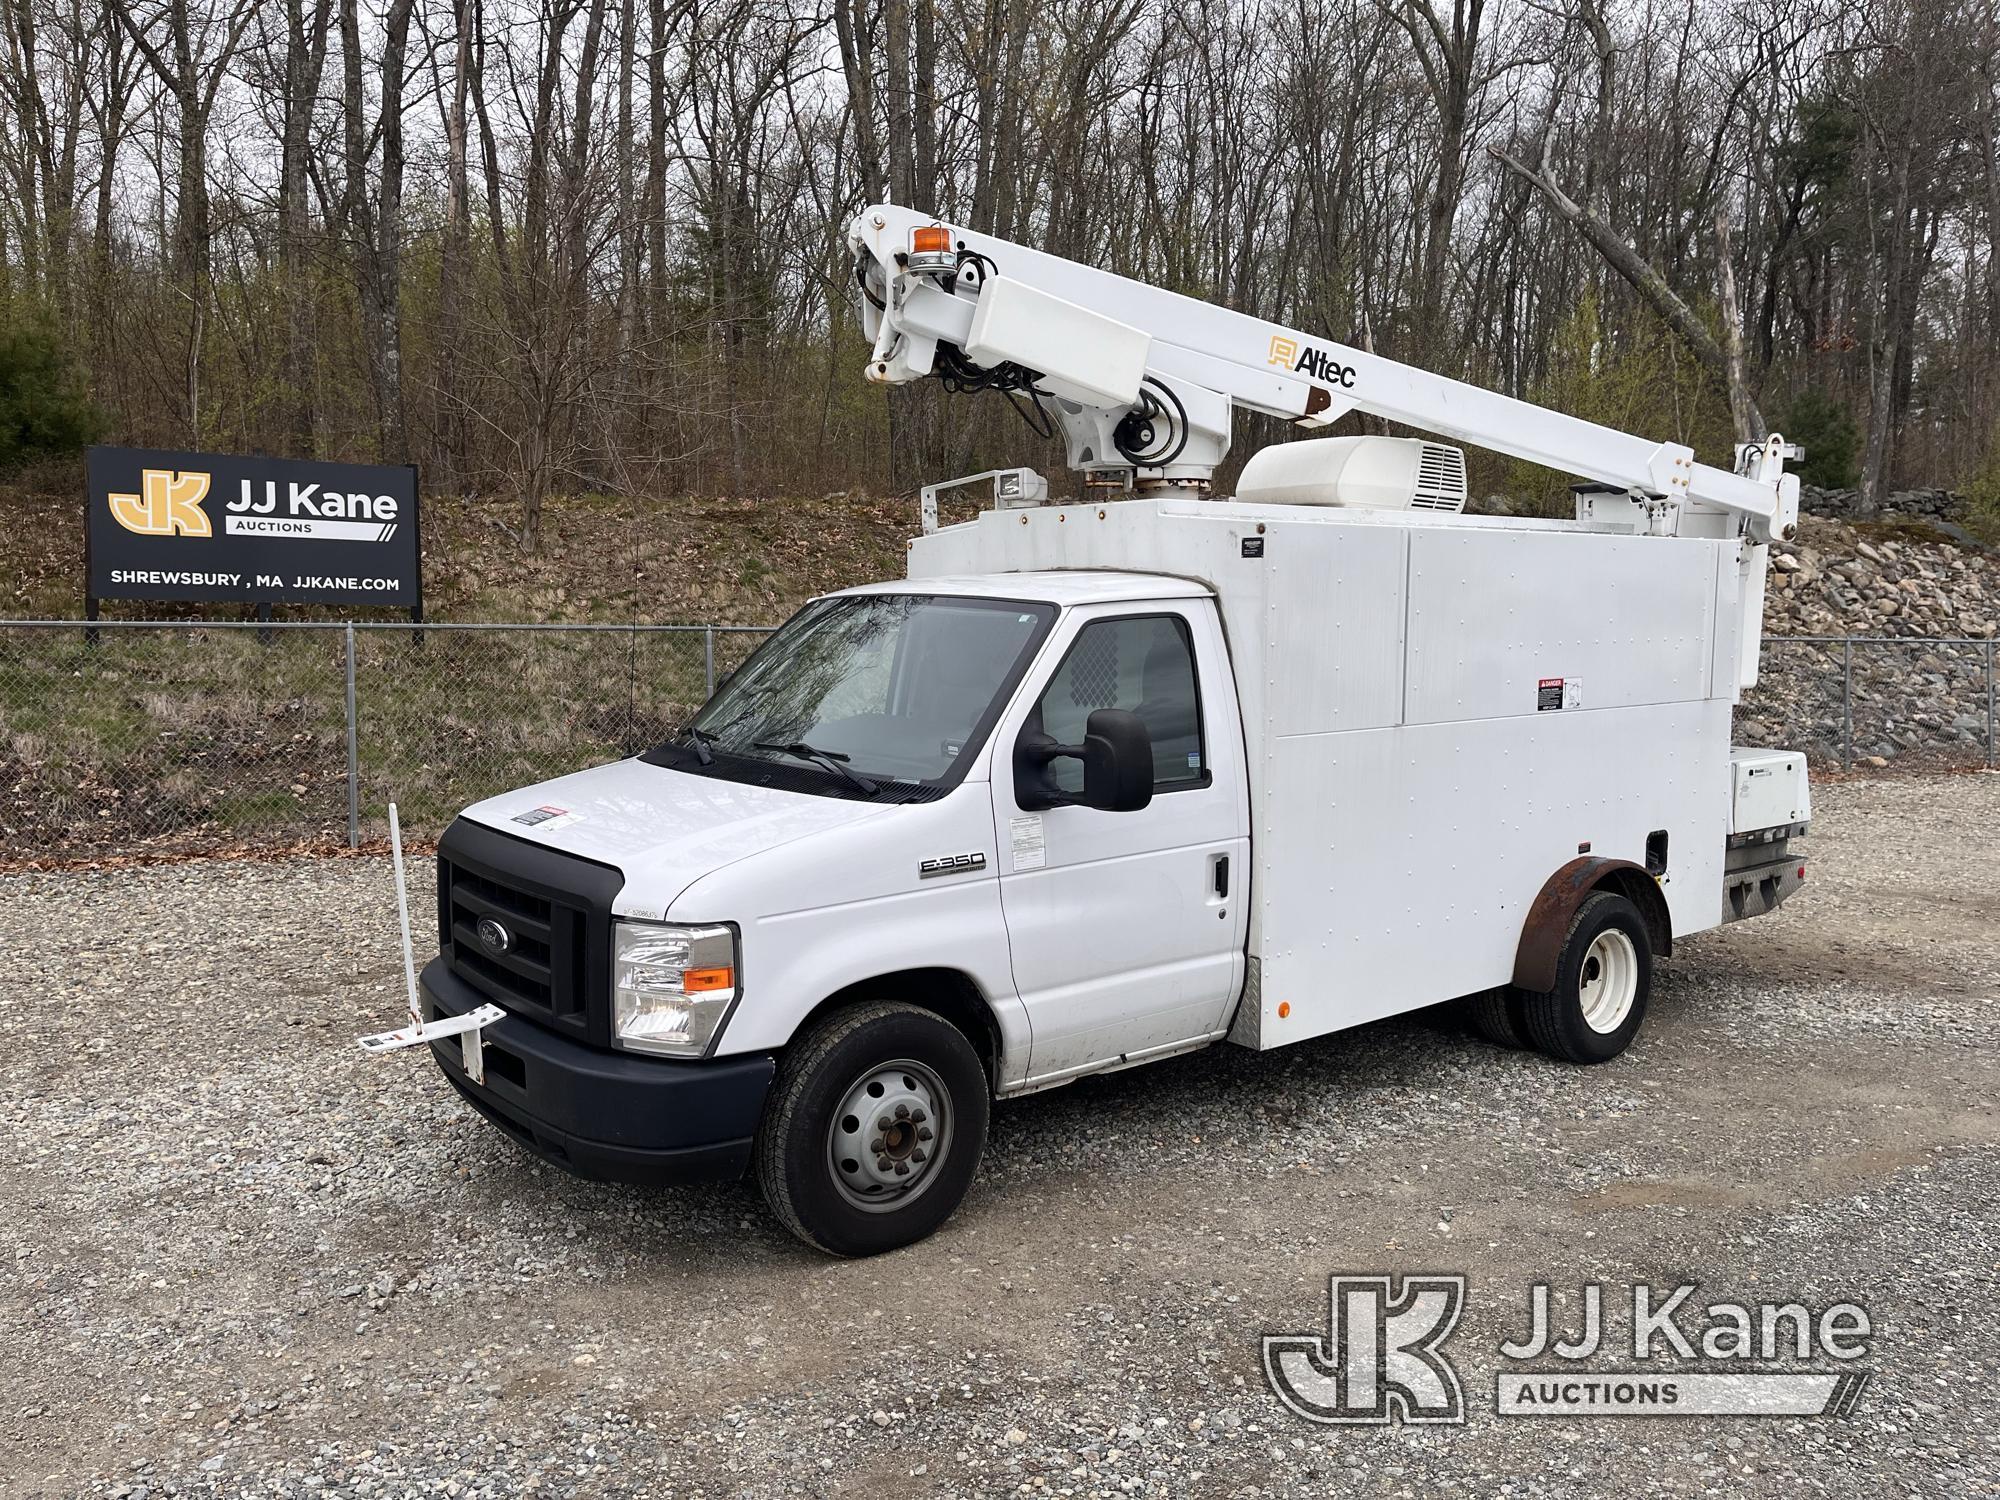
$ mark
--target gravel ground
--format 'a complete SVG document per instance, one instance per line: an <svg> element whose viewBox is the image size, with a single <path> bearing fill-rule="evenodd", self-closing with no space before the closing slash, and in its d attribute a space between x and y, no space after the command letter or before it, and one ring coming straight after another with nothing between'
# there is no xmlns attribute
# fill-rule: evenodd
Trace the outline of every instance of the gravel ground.
<svg viewBox="0 0 2000 1500"><path fill-rule="evenodd" d="M747 1185L660 1192L580 1183L536 1163L469 1113L423 1058L366 1059L352 1038L393 1022L401 993L387 864L378 860L186 865L0 880L0 1069L0 1490L9 1495L1248 1495L1963 1494L2000 1492L2000 1335L1990 1323L2000 1271L1999 1059L1991 1035L2000 971L2000 776L1823 785L1808 888L1779 915L1690 941L1662 971L1641 1042L1609 1067L1577 1071L1472 1041L1441 1014L1405 1019L1261 1057L1228 1047L999 1107L985 1168L959 1217L922 1247L864 1263L825 1261L777 1232ZM1874 1317L1873 1381L1853 1419L1511 1419L1492 1413L1498 1341L1522 1329L1529 1283L1556 1285L1700 1282L1707 1294L1866 1303ZM1464 1427L1318 1428L1288 1414L1263 1384L1259 1334L1324 1331L1330 1271L1464 1271L1471 1305L1451 1343L1471 1406Z"/></svg>

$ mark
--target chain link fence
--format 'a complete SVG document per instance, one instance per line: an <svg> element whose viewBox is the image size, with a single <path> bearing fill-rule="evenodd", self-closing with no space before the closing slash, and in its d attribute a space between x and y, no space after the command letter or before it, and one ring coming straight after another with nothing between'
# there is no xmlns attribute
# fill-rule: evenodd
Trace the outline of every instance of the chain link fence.
<svg viewBox="0 0 2000 1500"><path fill-rule="evenodd" d="M392 796L411 839L434 839L458 808L488 795L642 750L669 736L769 631L741 626L186 624L0 621L0 865L282 847L349 848L381 841ZM1739 743L1805 749L1817 765L1963 769L2000 764L1995 718L1995 645L1990 640L1795 637L1766 639L1761 679L1736 712Z"/></svg>
<svg viewBox="0 0 2000 1500"><path fill-rule="evenodd" d="M394 797L409 838L434 839L458 808L494 793L643 750L683 725L769 629L731 626L180 625L102 622L0 622L0 863L223 851L251 847L356 847L386 838L386 803Z"/></svg>
<svg viewBox="0 0 2000 1500"><path fill-rule="evenodd" d="M1758 685L1745 694L1736 714L1735 736L1738 744L1802 749L1816 765L1849 769L1860 766L1914 770L1964 770L2000 766L2000 724L1996 724L1996 643L1990 639L1907 637L1766 637Z"/></svg>

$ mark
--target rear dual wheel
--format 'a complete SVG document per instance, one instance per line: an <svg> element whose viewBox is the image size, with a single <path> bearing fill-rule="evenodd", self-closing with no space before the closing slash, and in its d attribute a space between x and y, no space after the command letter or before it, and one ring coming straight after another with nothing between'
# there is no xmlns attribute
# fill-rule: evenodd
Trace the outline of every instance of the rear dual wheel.
<svg viewBox="0 0 2000 1500"><path fill-rule="evenodd" d="M1468 1004L1473 1024L1482 1035L1500 1045L1532 1047L1558 1060L1587 1065L1609 1061L1627 1049L1642 1024L1649 999L1652 968L1650 936L1643 917L1631 900L1613 892L1597 891L1588 896L1573 916L1558 960L1555 987L1546 994L1508 986L1471 997Z"/></svg>

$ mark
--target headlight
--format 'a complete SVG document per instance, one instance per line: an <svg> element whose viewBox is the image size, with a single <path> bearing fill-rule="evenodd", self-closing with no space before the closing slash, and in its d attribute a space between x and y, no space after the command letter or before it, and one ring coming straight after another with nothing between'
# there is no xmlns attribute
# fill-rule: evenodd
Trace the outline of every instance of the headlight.
<svg viewBox="0 0 2000 1500"><path fill-rule="evenodd" d="M614 1041L629 1049L691 1057L704 1055L737 997L736 943L732 929L725 926L690 927L621 920L614 924Z"/></svg>

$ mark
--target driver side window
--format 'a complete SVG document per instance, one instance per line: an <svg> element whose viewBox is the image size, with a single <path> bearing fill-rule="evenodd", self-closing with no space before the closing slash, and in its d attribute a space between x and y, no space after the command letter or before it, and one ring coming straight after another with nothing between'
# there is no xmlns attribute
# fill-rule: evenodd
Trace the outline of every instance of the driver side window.
<svg viewBox="0 0 2000 1500"><path fill-rule="evenodd" d="M1131 710L1145 723L1152 741L1155 793L1209 784L1191 637L1186 621L1177 615L1146 615L1094 621L1081 630L1041 697L1029 724L1064 745L1082 744L1090 712L1104 707ZM1051 762L1046 771L1055 787L1066 793L1081 794L1083 781L1082 761L1065 758Z"/></svg>

